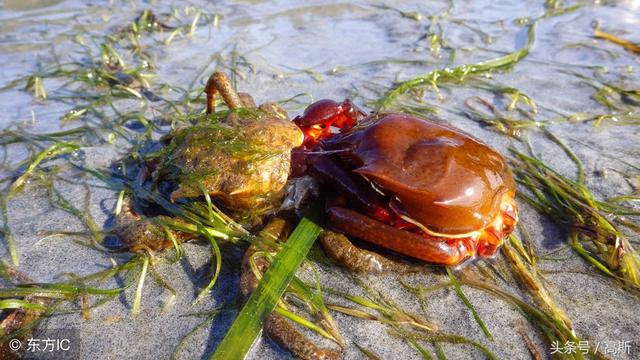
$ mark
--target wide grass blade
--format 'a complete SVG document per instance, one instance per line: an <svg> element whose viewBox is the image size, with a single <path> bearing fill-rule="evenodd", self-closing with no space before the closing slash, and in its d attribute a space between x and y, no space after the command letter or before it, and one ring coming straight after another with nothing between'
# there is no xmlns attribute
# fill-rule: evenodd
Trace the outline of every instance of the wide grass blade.
<svg viewBox="0 0 640 360"><path fill-rule="evenodd" d="M306 257L308 252L321 230L318 221L320 210L318 203L300 222L272 263L227 333L210 359L222 359L226 360L243 359L260 333L265 320L273 310L298 268Z"/></svg>

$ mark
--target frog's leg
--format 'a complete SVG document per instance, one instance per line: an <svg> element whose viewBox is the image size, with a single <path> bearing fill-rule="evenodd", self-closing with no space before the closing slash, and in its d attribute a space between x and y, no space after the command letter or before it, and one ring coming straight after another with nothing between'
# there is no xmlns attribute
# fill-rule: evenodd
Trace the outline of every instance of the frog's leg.
<svg viewBox="0 0 640 360"><path fill-rule="evenodd" d="M205 91L207 98L207 114L211 113L215 111L215 102L214 98L216 93L220 93L228 108L231 109L241 108L254 109L258 108L254 100L250 94L242 92L236 92L233 87L228 78L223 72L215 72L209 79L205 87Z"/></svg>
<svg viewBox="0 0 640 360"><path fill-rule="evenodd" d="M220 93L226 104L229 109L233 109L245 107L245 105L240 97L233 87L227 76L222 72L214 72L208 80L205 89L207 100L207 114L215 112L215 104L214 97L216 93Z"/></svg>
<svg viewBox="0 0 640 360"><path fill-rule="evenodd" d="M195 234L177 231L171 229L167 226L161 226L162 222L173 223L181 221L165 216L158 216L150 218L145 218L136 213L132 208L130 200L125 200L120 213L116 215L113 233L126 245L126 250L133 252L159 251L175 246L167 233L168 230L178 243L186 242L197 237Z"/></svg>
<svg viewBox="0 0 640 360"><path fill-rule="evenodd" d="M318 346L306 336L299 331L289 320L274 312L265 321L264 329L267 335L278 344L292 353L298 358L308 360L330 360L342 358L342 353L337 350L322 348ZM260 272L264 273L268 267L267 261L263 257L253 256L259 250L255 245L251 245L247 250L243 258L240 284L241 292L247 298L257 286L258 280L252 270L251 261L255 265ZM261 231L261 236L275 240L283 240L288 232L288 223L284 220L279 218L275 218Z"/></svg>
<svg viewBox="0 0 640 360"><path fill-rule="evenodd" d="M27 336L29 332L24 333L24 331L29 329L43 315L44 311L35 309L17 308L19 309L8 309L4 311L0 311L0 334L3 334L5 338L15 333L16 336ZM23 283L35 283L32 279L18 270L13 268L6 268L9 282L17 285ZM30 303L46 307L53 301L51 298L40 297L33 295L28 295L23 298ZM12 354L13 350L8 347L9 342L5 341L4 343L0 343L0 354ZM10 356L8 358L14 358Z"/></svg>
<svg viewBox="0 0 640 360"><path fill-rule="evenodd" d="M352 272L359 273L374 273L397 272L404 273L421 271L423 267L416 265L407 264L393 260L375 252L360 248L356 246L343 234L330 231L325 231L320 235L319 240L327 256L335 261L340 265Z"/></svg>
<svg viewBox="0 0 640 360"><path fill-rule="evenodd" d="M298 358L305 360L336 360L342 358L342 353L336 350L324 348L320 348L304 335L297 330L286 318L278 314L272 314L267 319L265 325L265 330L269 337L288 350Z"/></svg>

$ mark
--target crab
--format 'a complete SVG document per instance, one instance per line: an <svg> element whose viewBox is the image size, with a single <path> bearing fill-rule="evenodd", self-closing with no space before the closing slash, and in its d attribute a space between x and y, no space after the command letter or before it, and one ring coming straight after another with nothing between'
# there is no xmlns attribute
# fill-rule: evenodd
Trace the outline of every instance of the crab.
<svg viewBox="0 0 640 360"><path fill-rule="evenodd" d="M500 247L504 238L512 232L518 219L513 176L504 159L499 153L468 134L439 122L399 113L374 113L368 116L347 99L341 103L330 100L320 100L307 108L303 114L293 119L305 135L303 145L307 152L307 171L337 195L331 197L327 211L329 227L338 232L373 244L400 254L431 263L454 265L475 257L492 257ZM321 239L327 252L343 261L361 266L358 252L352 248L350 243L328 232ZM367 268L378 269L383 265L379 259L368 253L363 257L375 261ZM338 250L330 248L337 245L344 248Z"/></svg>
<svg viewBox="0 0 640 360"><path fill-rule="evenodd" d="M350 101L320 100L307 107L303 114L289 122L286 112L271 102L257 107L249 94L236 93L224 73L215 72L205 86L208 114L214 114L215 94L219 92L230 110L223 119L212 121L210 117L189 127L178 129L162 139L165 144L151 174L154 186L169 188L171 200L208 194L234 214L250 213L257 217L276 212L283 199L287 182L293 177L309 174L337 194L330 197L327 213L331 229L404 255L431 263L455 265L474 257L492 257L506 236L512 232L517 220L514 180L504 158L497 152L470 135L431 119L424 119L404 114L379 112L367 115ZM133 228L122 226L124 238L135 250L147 247L157 249L170 246L160 231L153 241L146 241L142 235L153 234L152 225L137 222ZM127 210L119 223L134 223L137 217ZM345 242L327 241L323 237L324 246Z"/></svg>
<svg viewBox="0 0 640 360"><path fill-rule="evenodd" d="M140 175L143 181L150 176L154 187L168 194L172 202L184 198L197 198L205 194L217 200L235 219L244 218L247 212L258 218L267 218L279 212L290 199L284 197L290 184L303 188L316 182L322 185L327 205L328 230L322 233L320 240L328 255L354 271L378 271L403 268L404 264L371 251L354 246L348 237L357 238L393 252L430 263L456 265L475 257L492 257L512 230L518 220L513 177L501 154L469 135L432 119L424 119L404 114L378 112L367 115L350 101L320 100L307 107L303 114L290 121L282 109L269 103L257 107L249 95L235 92L224 74L215 72L206 85L208 117L188 128L179 129L162 139L166 146ZM174 246L156 220L138 216L126 203L116 221L117 234L132 251L160 250ZM277 313L267 317L265 328L268 335L298 357L305 359L338 359L342 352L318 347ZM249 260L257 250L253 244L245 254L241 276L241 292L247 296L255 289L258 280L250 268ZM274 239L286 238L285 226L276 217L263 231L271 234ZM229 108L228 112L214 113L214 95L220 94ZM179 242L191 240L195 235L175 232ZM257 270L265 271L269 263L257 259Z"/></svg>

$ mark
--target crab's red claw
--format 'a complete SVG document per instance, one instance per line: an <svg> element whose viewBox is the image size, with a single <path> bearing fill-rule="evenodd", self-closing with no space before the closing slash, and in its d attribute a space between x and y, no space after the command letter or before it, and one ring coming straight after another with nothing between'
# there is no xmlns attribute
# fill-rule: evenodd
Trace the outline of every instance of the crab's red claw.
<svg viewBox="0 0 640 360"><path fill-rule="evenodd" d="M297 117L293 120L300 128L303 132L305 137L304 142L304 146L308 148L314 146L321 140L331 137L331 128L334 127L343 131L351 128L356 125L359 120L365 116L364 112L354 105L351 101L347 99L341 103L328 99L324 99L316 102L307 107L302 115Z"/></svg>

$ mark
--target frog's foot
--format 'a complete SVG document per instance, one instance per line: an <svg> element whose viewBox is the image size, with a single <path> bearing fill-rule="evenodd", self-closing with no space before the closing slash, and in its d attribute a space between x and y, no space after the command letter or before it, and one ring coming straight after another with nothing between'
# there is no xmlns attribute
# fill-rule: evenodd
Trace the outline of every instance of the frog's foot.
<svg viewBox="0 0 640 360"><path fill-rule="evenodd" d="M39 318L43 311L31 309L20 308L12 309L0 310L0 334L9 335L18 330L22 329L33 321ZM28 276L17 269L10 266L6 265L4 269L6 286L24 284L34 283L33 279ZM51 300L42 298L31 295L26 295L23 300L46 307ZM9 354L8 342L0 343L0 354Z"/></svg>
<svg viewBox="0 0 640 360"><path fill-rule="evenodd" d="M197 236L193 234L172 230L167 226L162 226L162 222L174 222L179 221L165 216L160 216L149 218L145 218L134 212L131 206L130 200L126 200L123 204L121 211L116 217L113 232L120 240L125 245L125 249L132 252L158 251L173 247L174 243L167 232L171 232L171 235L180 243L190 240Z"/></svg>
<svg viewBox="0 0 640 360"><path fill-rule="evenodd" d="M44 311L29 309L16 309L9 312L7 316L0 320L0 333L7 335L26 328L41 317ZM31 303L42 306L48 305L50 301L44 298L29 297L24 298ZM1 345L0 349L2 349Z"/></svg>
<svg viewBox="0 0 640 360"><path fill-rule="evenodd" d="M298 358L305 360L325 360L342 359L342 353L336 350L319 347L308 338L297 330L286 318L278 314L272 314L267 318L264 328L268 336L277 343L292 353Z"/></svg>
<svg viewBox="0 0 640 360"><path fill-rule="evenodd" d="M257 246L252 245L247 248L244 254L241 267L240 288L242 295L248 298L258 284L258 279L254 273L251 264L252 262L261 275L267 270L269 264L264 257L258 257L253 255L260 250ZM273 219L261 230L260 235L265 239L273 242L277 242L283 239L286 239L288 232L290 232L290 226L286 220L277 217Z"/></svg>
<svg viewBox="0 0 640 360"><path fill-rule="evenodd" d="M29 333L24 333L24 330L31 328L34 323L40 319L44 312L43 310L29 309L20 308L18 309L7 310L4 313L0 310L0 334L9 335L16 333L22 336L28 336ZM31 295L27 295L23 299L30 303L44 307L48 306L53 300L49 298L38 297ZM0 343L0 354L9 354L9 349L4 349L9 342ZM33 281L25 276L29 281L19 281L25 283L33 283ZM5 359L1 355L0 358Z"/></svg>
<svg viewBox="0 0 640 360"><path fill-rule="evenodd" d="M403 273L420 271L423 267L406 264L393 260L375 252L360 248L356 246L343 234L330 231L324 231L320 236L319 240L326 254L340 265L353 272L360 273L374 273L397 272Z"/></svg>
<svg viewBox="0 0 640 360"><path fill-rule="evenodd" d="M337 350L319 347L311 340L297 329L289 320L274 312L265 321L264 329L267 336L273 340L283 348L289 351L298 358L305 360L330 360L342 358L342 353ZM252 269L252 264L260 273L264 273L267 269L269 265L264 257L254 256L258 249L255 245L251 245L245 253L242 263L242 269L240 283L240 288L243 295L248 298L251 293L258 286L258 281ZM270 240L281 240L286 238L287 228L287 223L283 219L275 218L265 228L261 233L262 236Z"/></svg>

